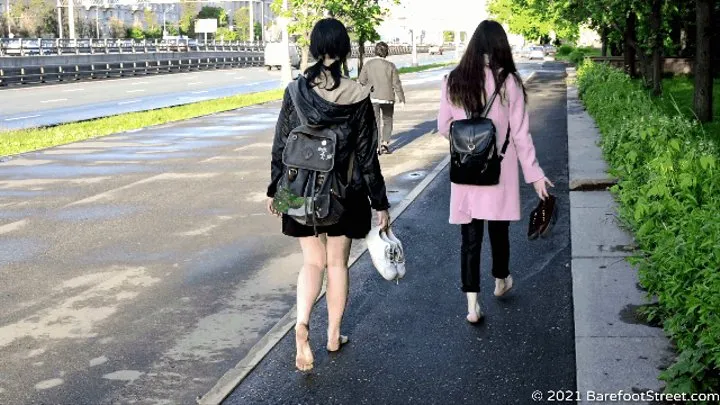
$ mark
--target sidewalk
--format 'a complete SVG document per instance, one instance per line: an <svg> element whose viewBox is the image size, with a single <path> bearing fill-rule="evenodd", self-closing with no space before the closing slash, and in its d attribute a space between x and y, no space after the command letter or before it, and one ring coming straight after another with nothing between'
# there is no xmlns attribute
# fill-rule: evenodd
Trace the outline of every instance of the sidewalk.
<svg viewBox="0 0 720 405"><path fill-rule="evenodd" d="M621 390L627 393L637 393L649 391L660 392L663 384L656 378L673 356L668 340L661 329L643 324L637 311L640 306L648 303L639 287L636 270L624 259L631 254L634 247L632 236L622 229L616 216L616 204L607 188L616 181L610 177L598 143L600 139L599 130L578 99L576 86L572 85L568 87L568 110L569 180L571 190L589 190L570 192L571 215L573 292L575 319L577 378L577 387L583 403L587 403L588 391L599 393L616 393ZM569 76L572 80L575 76L574 69L568 69Z"/></svg>
<svg viewBox="0 0 720 405"><path fill-rule="evenodd" d="M364 254L351 268L351 292L343 330L352 340L339 354L329 355L324 351L326 322L325 301L320 301L311 320L311 341L315 356L315 369L306 375L294 370L294 341L292 333L284 337L223 403L230 404L328 403L345 404L445 404L481 404L530 403L534 390L575 390L575 364L570 262L569 207L567 174L566 95L563 71L538 74L530 84L532 127L539 157L548 176L555 181L561 215L551 237L531 242L525 238L526 222L511 225L511 266L517 286L507 297L499 300L492 296L492 279L486 270L483 275L483 308L487 319L477 327L465 322L466 303L459 289L459 227L447 224L449 192L447 169L440 173L392 225L406 246L408 275L398 285L382 280L373 268L368 255ZM523 212L528 213L535 205L534 191L525 185L522 189ZM482 266L487 270L490 265L489 254L484 254Z"/></svg>

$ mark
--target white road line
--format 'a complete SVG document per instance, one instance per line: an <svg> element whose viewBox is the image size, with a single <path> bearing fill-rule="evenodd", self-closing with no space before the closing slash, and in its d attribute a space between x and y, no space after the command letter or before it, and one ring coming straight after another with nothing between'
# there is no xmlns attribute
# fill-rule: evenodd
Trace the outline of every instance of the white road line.
<svg viewBox="0 0 720 405"><path fill-rule="evenodd" d="M150 83L148 82L135 82L131 83L132 86L146 84Z"/></svg>
<svg viewBox="0 0 720 405"><path fill-rule="evenodd" d="M127 90L126 93L132 93L143 92L146 90L142 89L138 89L136 90Z"/></svg>
<svg viewBox="0 0 720 405"><path fill-rule="evenodd" d="M12 118L6 118L5 121L13 121L25 119L36 118L41 116L39 115L33 115L29 116L25 116Z"/></svg>
<svg viewBox="0 0 720 405"><path fill-rule="evenodd" d="M137 103L143 100L139 99L134 99L136 100L132 100L120 102L119 101L118 105L124 105L128 104Z"/></svg>
<svg viewBox="0 0 720 405"><path fill-rule="evenodd" d="M65 101L69 100L65 98L64 98L62 99L57 99L47 100L39 101L42 103L53 103Z"/></svg>
<svg viewBox="0 0 720 405"><path fill-rule="evenodd" d="M192 82L187 84L189 85L188 86L196 85L204 83L205 82Z"/></svg>
<svg viewBox="0 0 720 405"><path fill-rule="evenodd" d="M190 93L192 94L202 94L210 92L208 90L204 90L202 91L194 91Z"/></svg>
<svg viewBox="0 0 720 405"><path fill-rule="evenodd" d="M86 89L81 88L79 89L72 89L64 90L61 92L74 92L83 91Z"/></svg>

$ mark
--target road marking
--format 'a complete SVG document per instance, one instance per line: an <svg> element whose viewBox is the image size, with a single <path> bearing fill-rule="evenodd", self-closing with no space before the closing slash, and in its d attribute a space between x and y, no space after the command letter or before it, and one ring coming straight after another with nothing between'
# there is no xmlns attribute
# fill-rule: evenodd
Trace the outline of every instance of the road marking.
<svg viewBox="0 0 720 405"><path fill-rule="evenodd" d="M150 82L134 82L130 84L134 86L137 85L147 84Z"/></svg>
<svg viewBox="0 0 720 405"><path fill-rule="evenodd" d="M63 99L59 99L45 100L41 101L41 103L53 103L65 101L69 100L65 98L64 98Z"/></svg>
<svg viewBox="0 0 720 405"><path fill-rule="evenodd" d="M139 99L134 99L136 100L132 100L120 102L119 101L118 105L124 105L128 104L137 103L143 100Z"/></svg>
<svg viewBox="0 0 720 405"><path fill-rule="evenodd" d="M202 91L194 91L190 93L192 94L202 94L210 92L208 90L204 90Z"/></svg>
<svg viewBox="0 0 720 405"><path fill-rule="evenodd" d="M136 90L127 90L126 93L132 93L143 92L146 90L142 89L138 89Z"/></svg>
<svg viewBox="0 0 720 405"><path fill-rule="evenodd" d="M63 90L63 92L74 92L83 91L86 89L81 88L79 89L73 89Z"/></svg>
<svg viewBox="0 0 720 405"><path fill-rule="evenodd" d="M41 116L39 115L32 115L30 116L24 116L20 117L10 118L5 119L5 121L13 121L25 119L36 118Z"/></svg>
<svg viewBox="0 0 720 405"><path fill-rule="evenodd" d="M189 85L188 86L196 85L204 83L205 82L192 82L187 84Z"/></svg>

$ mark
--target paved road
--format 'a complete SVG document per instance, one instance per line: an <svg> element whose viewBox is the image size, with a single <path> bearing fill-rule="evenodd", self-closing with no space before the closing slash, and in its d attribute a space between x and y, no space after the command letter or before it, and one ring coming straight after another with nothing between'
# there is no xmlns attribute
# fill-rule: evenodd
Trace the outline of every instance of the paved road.
<svg viewBox="0 0 720 405"><path fill-rule="evenodd" d="M258 341L292 307L300 253L296 243L280 235L277 220L264 215L264 192L271 135L279 107L277 102L245 109L54 148L0 161L0 296L0 403L115 404L192 403L196 396L202 395ZM433 133L440 81L446 70L402 76L408 91L408 107L398 112L394 145L399 151L381 159L392 203L398 203L446 154L447 144Z"/></svg>
<svg viewBox="0 0 720 405"><path fill-rule="evenodd" d="M539 74L530 84L531 126L541 165L555 182L561 216L550 238L530 242L525 238L526 224L522 222L511 225L511 266L517 286L508 297L498 300L492 296L493 282L488 270L491 265L487 246L483 260L483 302L486 320L479 328L466 324L464 296L459 290L459 228L446 223L449 188L447 171L442 172L397 221L394 227L406 246L408 274L398 285L384 281L376 274L367 253L351 268L351 292L344 330L352 341L339 354L329 355L324 351L326 323L325 302L321 302L311 319L311 340L316 358L314 371L305 375L294 370L294 334L287 335L225 402L225 404L490 404L531 404L533 390L576 390L570 251L567 151L566 100L564 72ZM527 214L537 202L530 186L522 188L523 212Z"/></svg>
<svg viewBox="0 0 720 405"><path fill-rule="evenodd" d="M280 86L280 72L274 70L270 72L262 68L247 68L243 69L219 70L97 81L88 81L54 85L0 90L0 130L5 129L26 128L81 120L183 104L233 95L274 89ZM452 60L453 55L434 56L419 54L419 63L425 64ZM390 57L400 67L410 65L412 60L410 54ZM351 69L355 67L356 61L350 60Z"/></svg>

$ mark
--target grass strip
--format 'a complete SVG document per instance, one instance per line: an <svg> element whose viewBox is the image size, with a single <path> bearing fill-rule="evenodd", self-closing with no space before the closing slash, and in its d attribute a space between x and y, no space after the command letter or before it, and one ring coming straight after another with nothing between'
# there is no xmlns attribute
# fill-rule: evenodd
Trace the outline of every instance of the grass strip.
<svg viewBox="0 0 720 405"><path fill-rule="evenodd" d="M0 156L4 156L33 151L50 147L131 130L183 120L282 99L283 89L274 90L233 96L183 105L146 111L129 113L72 123L62 124L56 126L14 130L0 132Z"/></svg>
<svg viewBox="0 0 720 405"><path fill-rule="evenodd" d="M268 91L239 95L153 110L122 114L95 119L46 127L0 131L0 157L28 152L122 132L179 121L282 99L283 89ZM419 72L449 66L453 63L436 63L427 65L399 68L400 74Z"/></svg>

